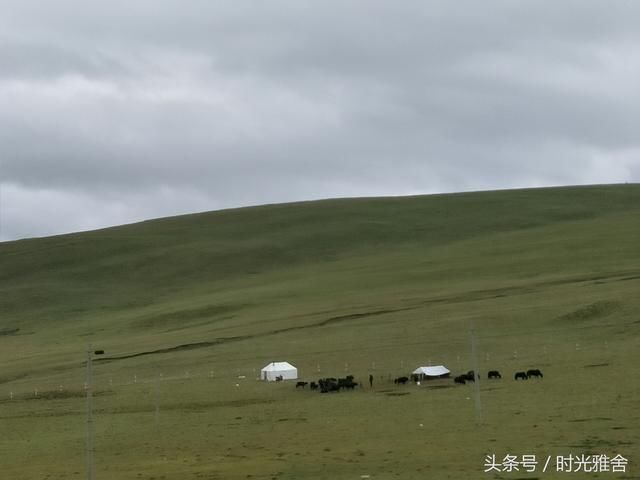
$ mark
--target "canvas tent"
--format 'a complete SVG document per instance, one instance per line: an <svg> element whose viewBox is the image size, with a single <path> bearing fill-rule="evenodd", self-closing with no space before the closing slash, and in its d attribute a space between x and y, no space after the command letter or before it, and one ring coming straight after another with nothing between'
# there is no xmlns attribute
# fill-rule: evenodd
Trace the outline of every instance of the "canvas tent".
<svg viewBox="0 0 640 480"><path fill-rule="evenodd" d="M298 379L297 368L287 362L272 362L267 365L261 370L261 379L268 381L276 381L276 377L281 376L283 380Z"/></svg>
<svg viewBox="0 0 640 480"><path fill-rule="evenodd" d="M449 377L450 371L445 367L441 365L439 366L422 366L413 371L411 375L415 375L421 380L425 379L444 378Z"/></svg>

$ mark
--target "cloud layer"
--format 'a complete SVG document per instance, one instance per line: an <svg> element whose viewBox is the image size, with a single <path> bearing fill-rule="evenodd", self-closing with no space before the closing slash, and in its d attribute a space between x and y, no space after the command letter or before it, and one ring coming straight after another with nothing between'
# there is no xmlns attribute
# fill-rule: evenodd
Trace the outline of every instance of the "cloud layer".
<svg viewBox="0 0 640 480"><path fill-rule="evenodd" d="M296 2L98 2L2 2L0 27L0 240L62 233L187 212L272 202L342 196L393 195L532 186L640 181L640 140L635 132L640 115L640 31L637 27L640 5L634 2L460 2Z"/></svg>

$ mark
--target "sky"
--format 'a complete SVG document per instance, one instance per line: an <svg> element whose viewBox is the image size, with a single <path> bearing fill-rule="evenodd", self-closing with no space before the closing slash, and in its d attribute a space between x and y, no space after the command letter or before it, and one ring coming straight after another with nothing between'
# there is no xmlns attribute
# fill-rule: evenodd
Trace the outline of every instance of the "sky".
<svg viewBox="0 0 640 480"><path fill-rule="evenodd" d="M640 1L394 1L216 0L4 1L0 2L0 241L73 232L178 214L260 204L335 197L402 195L562 185L640 182L640 28Z"/></svg>

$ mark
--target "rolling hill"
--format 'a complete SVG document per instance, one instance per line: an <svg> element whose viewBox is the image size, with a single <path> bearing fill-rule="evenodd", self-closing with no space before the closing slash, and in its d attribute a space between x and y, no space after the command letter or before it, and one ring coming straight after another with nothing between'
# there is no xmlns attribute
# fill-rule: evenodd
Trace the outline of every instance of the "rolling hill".
<svg viewBox="0 0 640 480"><path fill-rule="evenodd" d="M167 218L83 233L0 243L0 420L8 426L11 458L5 471L36 479L45 468L64 477L82 469L84 353L88 342L107 351L96 363L97 407L104 421L97 431L98 470L113 478L357 478L360 472L375 478L457 478L482 475L484 454L505 452L562 454L613 451L636 459L640 418L633 405L639 381L628 377L640 357L640 184L518 190L407 197L347 199L260 206ZM305 379L353 372L358 379L374 373L377 390L332 397L296 392L286 385L271 386L255 381L256 371L268 361L286 359L297 365ZM481 382L479 391L442 384L442 388L395 391L388 379L424 363L445 364L455 371L467 371L475 361L483 372L494 366L507 374L501 383ZM513 371L539 365L546 372L544 383L513 384ZM470 358L471 331L478 344L477 358ZM532 427L530 445L516 433ZM429 445L428 461L414 454ZM460 446L471 454L459 463ZM210 423L216 434L201 430ZM339 419L327 427L326 418Z"/></svg>

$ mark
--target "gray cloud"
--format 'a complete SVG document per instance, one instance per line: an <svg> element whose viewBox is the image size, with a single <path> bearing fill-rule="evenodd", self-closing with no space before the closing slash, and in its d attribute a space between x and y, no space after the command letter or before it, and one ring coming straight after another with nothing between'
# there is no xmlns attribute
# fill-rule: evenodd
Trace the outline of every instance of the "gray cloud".
<svg viewBox="0 0 640 480"><path fill-rule="evenodd" d="M174 214L252 204L338 196L414 194L479 189L570 184L640 181L640 147L635 130L640 112L640 96L634 83L640 74L640 34L636 26L640 5L632 2L482 2L418 2L399 5L381 1L353 2L103 2L92 6L78 1L44 2L0 2L0 216L0 240L73 231Z"/></svg>

